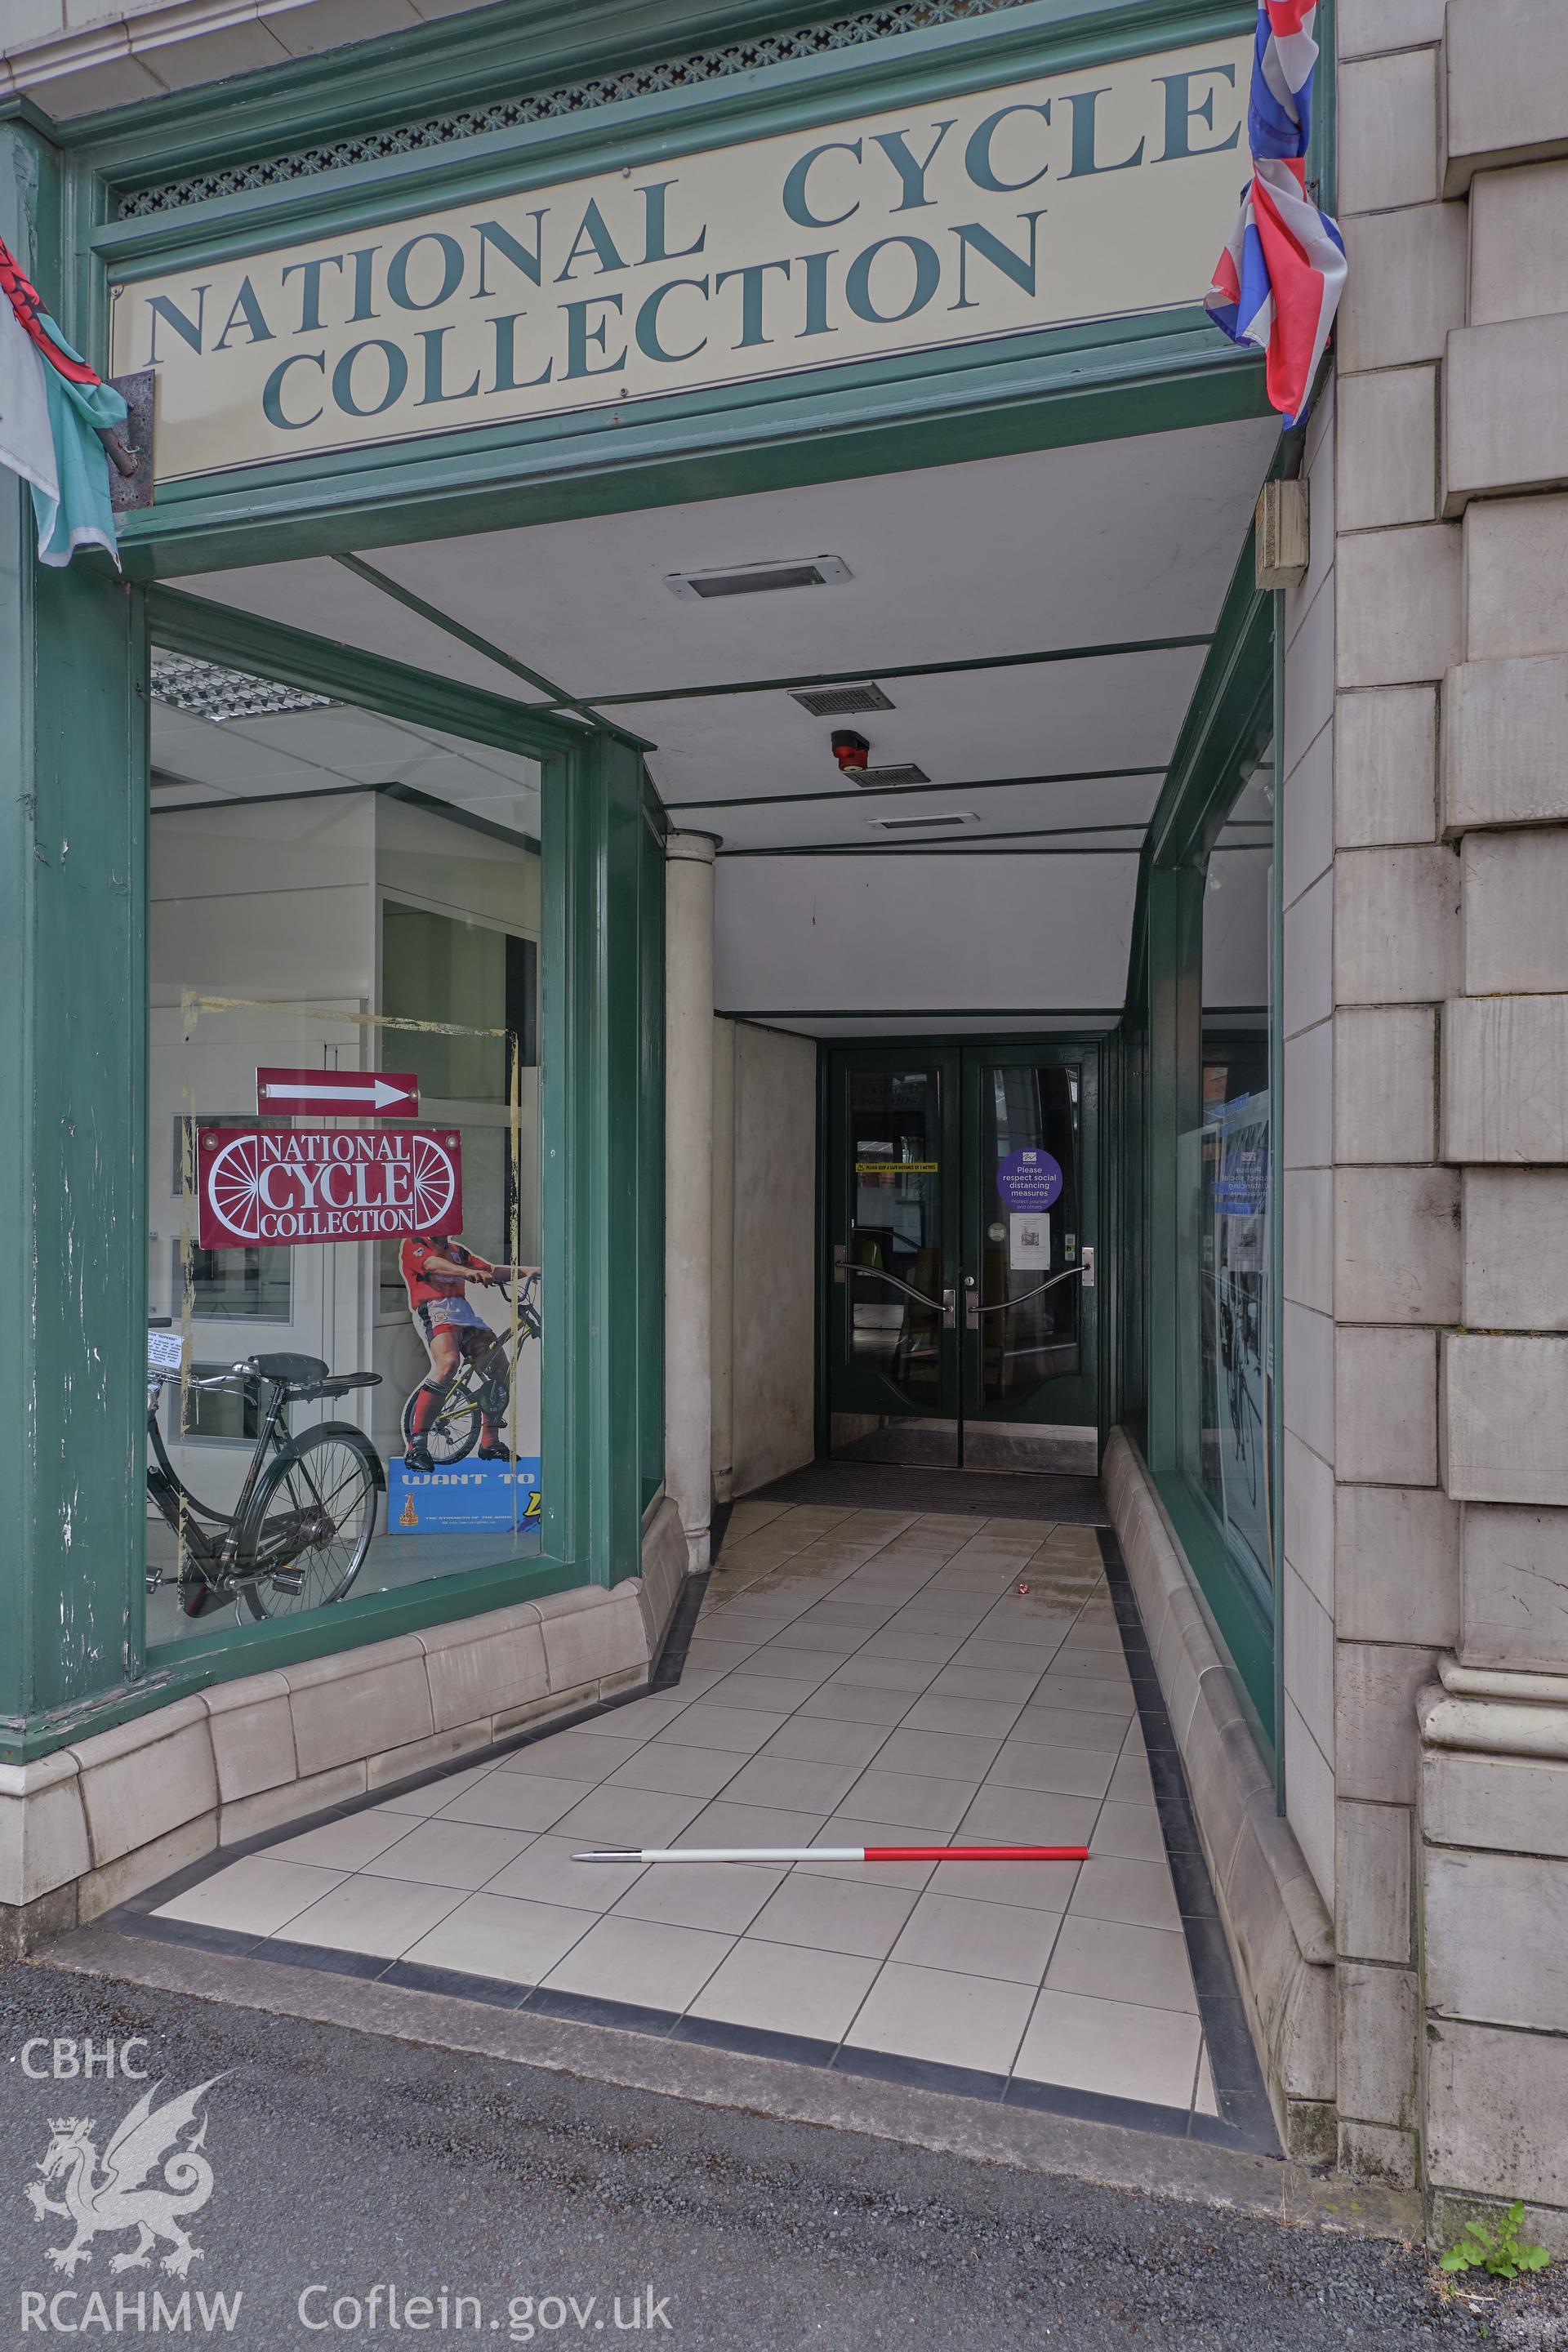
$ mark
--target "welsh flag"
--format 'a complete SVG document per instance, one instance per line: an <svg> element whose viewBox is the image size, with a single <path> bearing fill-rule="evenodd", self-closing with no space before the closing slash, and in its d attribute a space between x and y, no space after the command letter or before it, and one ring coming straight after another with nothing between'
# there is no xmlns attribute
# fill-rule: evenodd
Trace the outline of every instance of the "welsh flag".
<svg viewBox="0 0 1568 2352"><path fill-rule="evenodd" d="M0 462L30 484L37 524L39 561L49 566L65 567L79 545L100 545L118 562L116 536L110 506L109 462L101 436L124 424L127 404L67 342L6 247L0 241Z"/></svg>

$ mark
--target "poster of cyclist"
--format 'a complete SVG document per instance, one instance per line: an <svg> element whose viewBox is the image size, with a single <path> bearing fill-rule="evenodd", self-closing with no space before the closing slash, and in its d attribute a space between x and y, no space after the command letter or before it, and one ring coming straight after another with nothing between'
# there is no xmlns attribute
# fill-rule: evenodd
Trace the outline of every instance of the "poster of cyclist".
<svg viewBox="0 0 1568 2352"><path fill-rule="evenodd" d="M1270 1567L1267 1475L1268 1384L1273 1362L1268 1308L1268 1233L1270 1168L1268 1097L1258 1093L1239 1097L1217 1109L1211 1148L1213 1229L1208 1256L1214 1286L1220 1482L1223 1514L1230 1541L1247 1551L1267 1576Z"/></svg>
<svg viewBox="0 0 1568 2352"><path fill-rule="evenodd" d="M405 1397L401 1414L403 1457L392 1461L390 1525L407 1534L518 1527L539 1515L539 1268L489 1260L451 1232L409 1236L399 1246L398 1269L409 1312L427 1359L426 1375Z"/></svg>

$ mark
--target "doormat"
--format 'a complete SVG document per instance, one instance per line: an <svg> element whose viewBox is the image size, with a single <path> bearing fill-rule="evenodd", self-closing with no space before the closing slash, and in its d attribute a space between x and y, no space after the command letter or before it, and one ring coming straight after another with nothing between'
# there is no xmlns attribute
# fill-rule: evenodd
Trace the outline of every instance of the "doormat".
<svg viewBox="0 0 1568 2352"><path fill-rule="evenodd" d="M1094 1477L1039 1474L969 1472L826 1458L817 1461L752 1491L745 1499L800 1505L981 1517L1109 1527L1111 1521L1099 1481Z"/></svg>

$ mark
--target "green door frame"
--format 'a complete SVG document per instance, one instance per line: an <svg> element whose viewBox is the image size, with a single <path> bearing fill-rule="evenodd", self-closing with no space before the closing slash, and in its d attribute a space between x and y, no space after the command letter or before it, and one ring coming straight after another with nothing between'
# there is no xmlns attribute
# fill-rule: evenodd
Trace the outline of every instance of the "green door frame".
<svg viewBox="0 0 1568 2352"><path fill-rule="evenodd" d="M827 1285L821 1297L821 1324L825 1334L824 1379L829 1427L833 1412L832 1370L836 1357L842 1366L847 1323L855 1303L897 1304L888 1289L838 1276L835 1254L844 1198L837 1186L846 1172L845 1078L857 1068L884 1070L896 1062L906 1067L924 1066L938 1077L938 1103L934 1144L941 1163L940 1244L942 1259L956 1283L961 1244L960 1074L958 1040L892 1040L836 1044L821 1053L826 1074L827 1115L818 1135L818 1185L826 1208ZM872 1372L839 1383L846 1408L904 1418L955 1419L959 1411L961 1339L955 1325L939 1328L939 1392L927 1414L912 1404L901 1412L897 1401L880 1392L888 1386ZM853 1209L847 1210L843 1238L847 1247Z"/></svg>
<svg viewBox="0 0 1568 2352"><path fill-rule="evenodd" d="M1228 589L1211 650L1188 710L1142 853L1121 1053L1121 1115L1127 1177L1140 1195L1125 1218L1119 1384L1121 1414L1139 1444L1189 1560L1235 1688L1260 1746L1275 1758L1280 1628L1276 1599L1280 1583L1279 1373L1270 1381L1273 1585L1267 1594L1237 1567L1182 1469L1179 1430L1184 1354L1194 1338L1180 1315L1182 1207L1177 1139L1201 1123L1203 909L1209 854L1237 794L1279 732L1275 596L1255 587L1254 541L1249 531ZM1275 1355L1279 1346L1279 1183L1280 1085L1276 978L1269 1066L1273 1127ZM1278 901L1280 793L1275 790L1274 893ZM1277 955L1278 913L1270 919L1271 956Z"/></svg>
<svg viewBox="0 0 1568 2352"><path fill-rule="evenodd" d="M976 1130L970 1092L986 1058L1080 1065L1083 1071L1083 1156L1090 1172L1083 1189L1084 1229L1079 1243L1097 1248L1096 1309L1089 1336L1090 1364L1084 1374L1093 1399L1091 1413L1100 1451L1110 1424L1116 1292L1111 1276L1120 1255L1113 1155L1104 1124L1116 1092L1112 1083L1114 1040L1100 1034L1031 1035L1025 1032L837 1040L818 1048L817 1275L816 1443L819 1457L830 1451L832 1372L842 1292L834 1280L835 1192L842 1135L840 1073L858 1065L874 1068L892 1061L950 1066L954 1083L947 1088L942 1114L944 1156L958 1168L958 1180L943 1186L943 1247L955 1276L976 1238L981 1209L962 1142ZM955 1296L956 1322L943 1382L956 1418L990 1418L969 1412L963 1397L975 1391L977 1344L962 1325L962 1294Z"/></svg>
<svg viewBox="0 0 1568 2352"><path fill-rule="evenodd" d="M1079 1390L1076 1412L1061 1412L1064 1425L1097 1427L1097 1454L1103 1442L1100 1415L1103 1314L1098 1279L1104 1212L1104 1154L1100 1116L1102 1095L1100 1040L1088 1043L1052 1036L1044 1038L963 1040L961 1129L965 1145L961 1166L961 1264L978 1266L983 1254L982 1229L991 1213L980 1178L979 1139L982 1130L979 1088L985 1065L1023 1063L1059 1067L1076 1064L1081 1074L1079 1146L1078 1174L1079 1263L1085 1247L1096 1251L1093 1312L1079 1305L1080 1355L1085 1360L1072 1385ZM960 1320L961 1412L965 1420L998 1422L1029 1417L968 1402L983 1394L982 1335L970 1332ZM1053 1382L1054 1402L1065 1406L1066 1379Z"/></svg>

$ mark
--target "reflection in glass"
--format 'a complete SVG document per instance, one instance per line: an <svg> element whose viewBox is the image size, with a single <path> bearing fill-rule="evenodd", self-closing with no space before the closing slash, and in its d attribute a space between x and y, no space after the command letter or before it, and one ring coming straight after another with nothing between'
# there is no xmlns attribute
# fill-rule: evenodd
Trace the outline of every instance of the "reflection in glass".
<svg viewBox="0 0 1568 2352"><path fill-rule="evenodd" d="M982 1076L982 1163L992 1176L984 1234L982 1311L984 1397L988 1407L1016 1408L1047 1379L1079 1370L1079 1286L1076 1280L1042 1286L1077 1263L1079 1244L1079 1147L1080 1074L1078 1067L1020 1064L990 1066ZM1060 1189L1048 1205L1040 1205L1048 1186L1023 1182L1015 1155L1044 1152L1060 1172Z"/></svg>
<svg viewBox="0 0 1568 2352"><path fill-rule="evenodd" d="M846 1330L852 1360L881 1373L908 1402L931 1408L939 1396L941 1297L944 1281L941 1239L941 1109L939 1072L850 1071L847 1074L848 1180L852 1209L847 1262L879 1270L901 1284L850 1276Z"/></svg>
<svg viewBox="0 0 1568 2352"><path fill-rule="evenodd" d="M383 1011L388 1019L415 1024L437 1024L471 1033L453 1035L410 1024L398 1037L403 1066L416 1073L424 1098L503 1104L507 1099L509 1075L506 1038L492 1033L500 1029L515 1041L523 1066L536 1063L535 1023L537 945L535 940L495 926L410 906L387 897L382 908Z"/></svg>
<svg viewBox="0 0 1568 2352"><path fill-rule="evenodd" d="M201 1631L224 1617L290 1614L536 1552L539 1538L538 1068L539 807L537 764L323 698L233 690L197 704L162 692L155 666L153 710L150 1316L168 1319L184 1370L153 1396L169 1479L191 1489L202 1510L149 1511L149 1564L169 1577L148 1599L149 1643L183 1637L198 1540L231 1564L243 1524L270 1563L266 1579L228 1579L201 1609ZM416 1118L374 1119L331 1100L334 1079L413 1071L422 1092ZM300 1074L326 1091L292 1118L258 1116L257 1071L264 1066ZM432 1282L416 1283L402 1261L411 1233L442 1255ZM215 1228L208 1170L222 1166L236 1223ZM279 1458L269 1429L279 1401L288 1439L308 1464ZM461 1176L438 1215L439 1165ZM306 1222L264 1230L263 1207ZM292 1547L310 1548L315 1566L289 1568ZM197 1388L258 1356L258 1370ZM265 1607L245 1602L265 1582Z"/></svg>
<svg viewBox="0 0 1568 2352"><path fill-rule="evenodd" d="M177 1239L172 1245L171 1297L177 1297L188 1282L191 1313L195 1318L288 1323L290 1315L292 1252L287 1247L254 1247L220 1251L184 1245Z"/></svg>
<svg viewBox="0 0 1568 2352"><path fill-rule="evenodd" d="M1182 1238L1178 1291L1182 1349L1181 1452L1186 1480L1218 1522L1231 1556L1255 1588L1272 1583L1272 1473L1269 1430L1277 1343L1271 1268L1273 1218L1277 1213L1269 1061L1270 915L1272 902L1271 766L1264 765L1242 793L1211 854L1204 901L1201 1122L1177 1142Z"/></svg>

